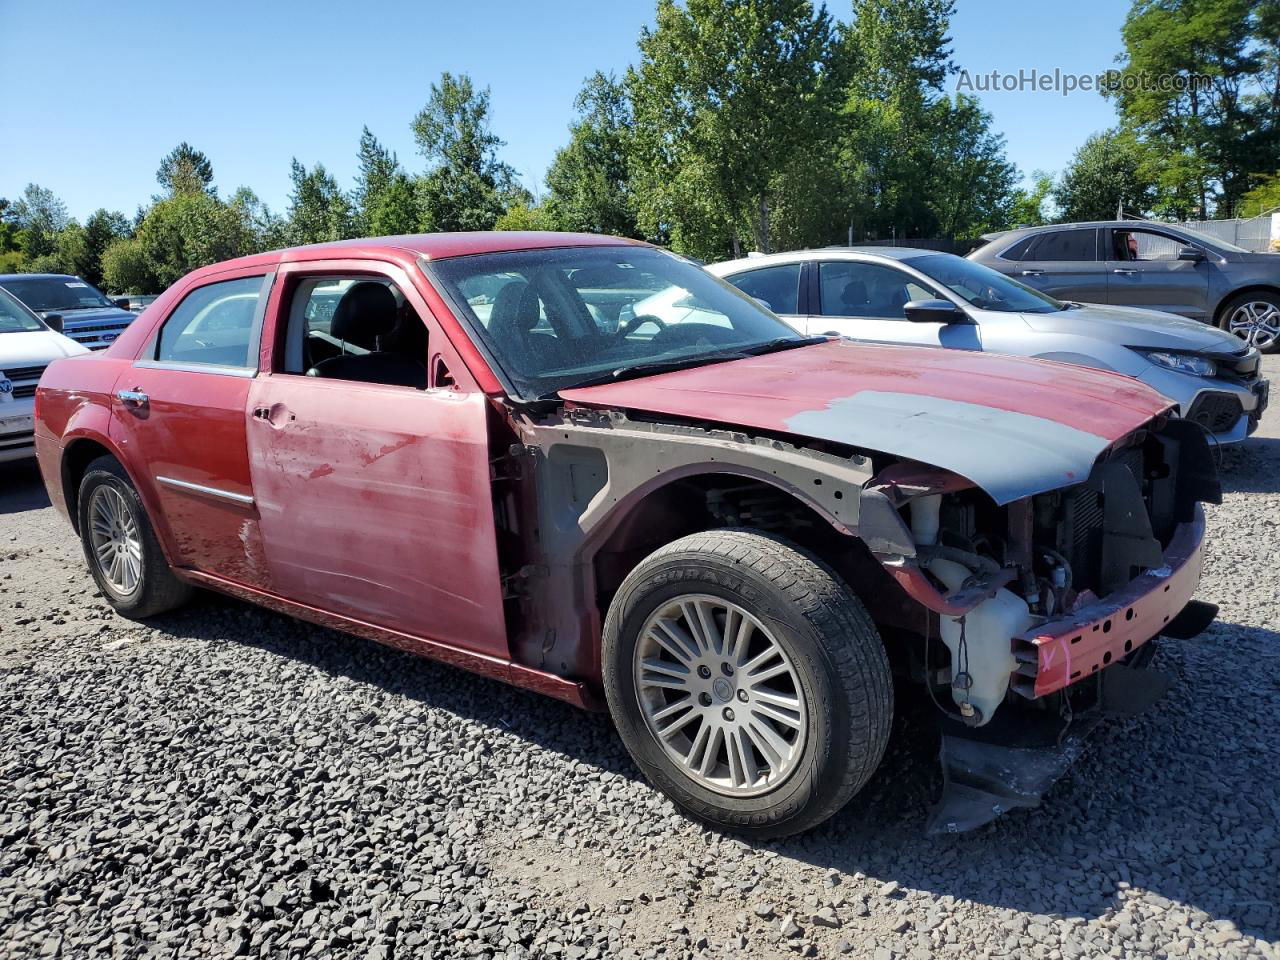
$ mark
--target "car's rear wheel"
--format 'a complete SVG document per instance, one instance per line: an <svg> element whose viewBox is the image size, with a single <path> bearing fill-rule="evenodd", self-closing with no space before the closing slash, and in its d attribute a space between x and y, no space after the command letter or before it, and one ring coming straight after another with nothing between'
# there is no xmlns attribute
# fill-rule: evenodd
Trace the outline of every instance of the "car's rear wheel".
<svg viewBox="0 0 1280 960"><path fill-rule="evenodd" d="M1280 346L1280 295L1263 292L1242 294L1228 302L1222 311L1220 324L1223 329L1234 334L1265 353L1274 353Z"/></svg>
<svg viewBox="0 0 1280 960"><path fill-rule="evenodd" d="M865 784L883 756L892 717L892 687L886 652L863 605L829 567L797 546L771 534L737 529L693 534L660 549L641 562L618 589L604 627L603 673L608 704L623 741L649 779L687 813L711 825L761 837L783 836L810 828L834 814Z"/></svg>
<svg viewBox="0 0 1280 960"><path fill-rule="evenodd" d="M136 490L122 466L111 456L103 456L90 463L81 481L78 502L78 523L85 554L92 574L102 594L116 611L129 618L145 618L175 607L187 600L192 592L190 587L177 579L167 563Z"/></svg>

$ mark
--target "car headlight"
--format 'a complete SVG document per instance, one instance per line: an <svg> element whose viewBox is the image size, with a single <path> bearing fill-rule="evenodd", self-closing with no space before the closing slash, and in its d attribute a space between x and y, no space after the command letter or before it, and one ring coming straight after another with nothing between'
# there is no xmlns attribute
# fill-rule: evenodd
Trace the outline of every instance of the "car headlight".
<svg viewBox="0 0 1280 960"><path fill-rule="evenodd" d="M1206 377L1214 377L1217 372L1217 366L1213 361L1200 355L1175 353L1164 351L1137 351L1155 364L1163 367L1181 372Z"/></svg>

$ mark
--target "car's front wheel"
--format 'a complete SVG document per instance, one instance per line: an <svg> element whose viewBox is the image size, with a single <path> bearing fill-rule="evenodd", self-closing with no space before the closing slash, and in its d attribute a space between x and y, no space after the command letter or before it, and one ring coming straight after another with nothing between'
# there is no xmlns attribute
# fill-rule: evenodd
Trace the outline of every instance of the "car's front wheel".
<svg viewBox="0 0 1280 960"><path fill-rule="evenodd" d="M1234 334L1265 353L1274 353L1280 346L1280 295L1264 292L1254 292L1240 295L1229 301L1223 309L1220 322L1221 328Z"/></svg>
<svg viewBox="0 0 1280 960"><path fill-rule="evenodd" d="M784 836L810 828L832 816L867 782L883 755L892 719L892 685L885 649L865 609L845 583L822 561L784 539L756 531L734 529L695 534L672 543L644 559L621 585L610 607L604 630L603 669L608 704L624 743L649 779L687 813L711 825L761 837Z"/></svg>
<svg viewBox="0 0 1280 960"><path fill-rule="evenodd" d="M87 561L96 583L109 604L122 615L137 619L148 617L180 605L189 598L192 589L174 576L163 554L137 492L123 467L113 457L103 456L90 463L81 481L78 502L78 525Z"/></svg>

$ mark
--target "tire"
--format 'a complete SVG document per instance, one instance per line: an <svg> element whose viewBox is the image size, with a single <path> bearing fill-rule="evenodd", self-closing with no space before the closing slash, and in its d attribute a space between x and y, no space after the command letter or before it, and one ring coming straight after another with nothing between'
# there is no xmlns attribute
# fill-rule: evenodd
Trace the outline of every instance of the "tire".
<svg viewBox="0 0 1280 960"><path fill-rule="evenodd" d="M189 599L193 588L177 579L169 567L135 487L119 462L109 455L90 462L80 484L77 511L81 540L90 570L99 589L110 605L123 616L134 619L143 619L177 607ZM136 556L136 565L129 565L129 555Z"/></svg>
<svg viewBox="0 0 1280 960"><path fill-rule="evenodd" d="M603 678L609 709L624 743L646 777L688 815L713 827L764 839L799 833L832 817L868 781L884 754L893 716L892 683L886 651L863 604L824 562L779 536L745 529L726 529L689 535L652 553L627 576L611 603L603 631ZM695 629L712 640L699 645L687 627L708 613L714 629ZM768 722L782 743L760 728ZM734 650L724 634L741 639ZM712 650L718 635L724 647Z"/></svg>
<svg viewBox="0 0 1280 960"><path fill-rule="evenodd" d="M1263 353L1276 353L1280 348L1280 294L1260 291L1241 294L1229 300L1222 309L1219 319L1220 328L1237 336L1259 349Z"/></svg>

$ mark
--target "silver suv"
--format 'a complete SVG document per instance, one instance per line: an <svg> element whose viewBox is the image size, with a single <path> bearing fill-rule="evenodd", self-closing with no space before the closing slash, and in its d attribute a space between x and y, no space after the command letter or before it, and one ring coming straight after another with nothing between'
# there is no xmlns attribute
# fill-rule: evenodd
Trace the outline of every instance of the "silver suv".
<svg viewBox="0 0 1280 960"><path fill-rule="evenodd" d="M1112 221L1032 227L984 236L988 243L969 254L969 259L999 271L1059 299L1139 307L1173 313L1212 324L1233 333L1265 353L1280 348L1280 255L1246 251L1236 245L1183 228L1145 221Z"/></svg>

